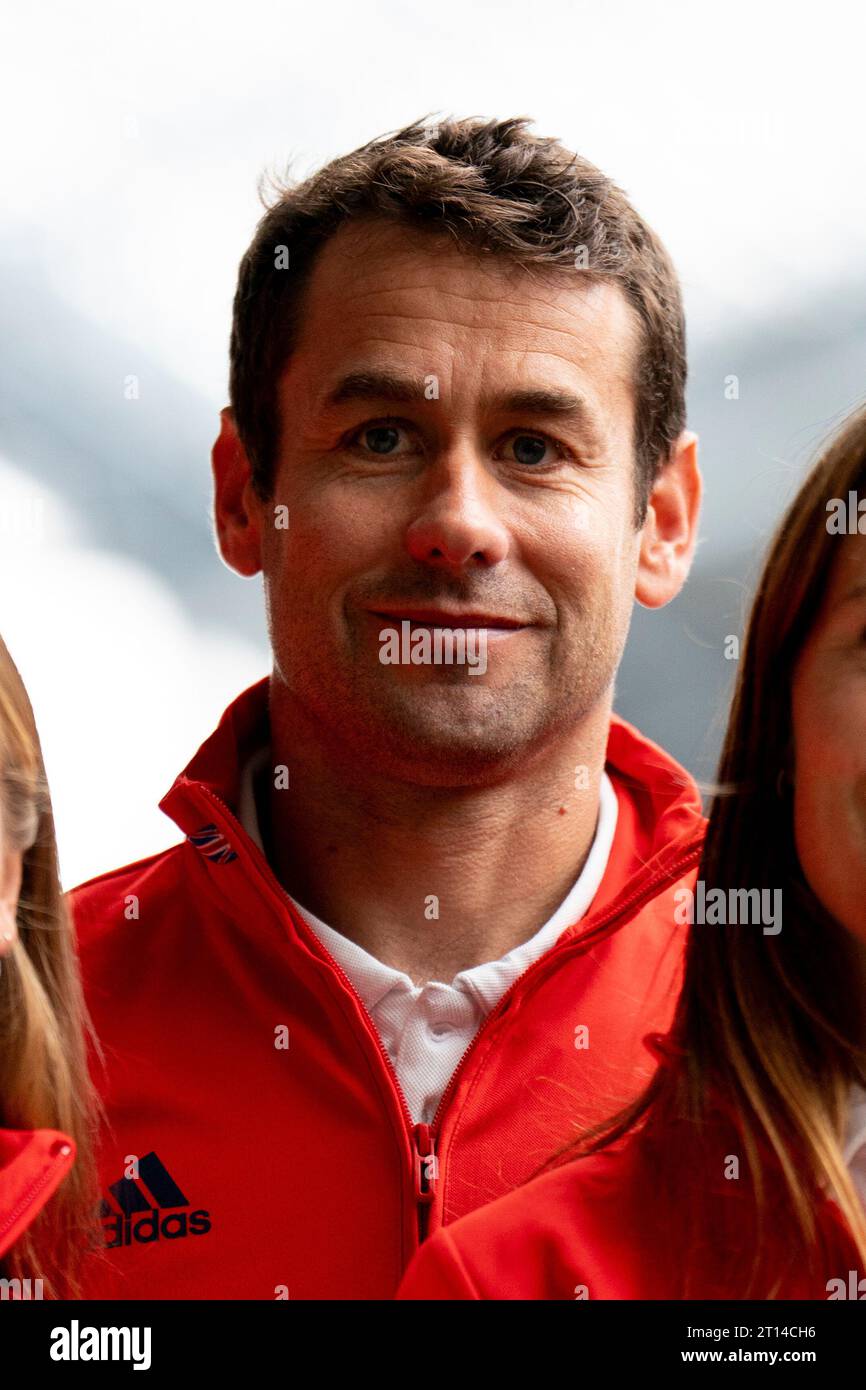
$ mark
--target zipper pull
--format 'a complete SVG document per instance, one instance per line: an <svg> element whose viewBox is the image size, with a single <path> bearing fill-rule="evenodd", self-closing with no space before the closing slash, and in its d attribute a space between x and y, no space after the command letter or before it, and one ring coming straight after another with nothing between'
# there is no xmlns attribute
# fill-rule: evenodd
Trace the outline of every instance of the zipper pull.
<svg viewBox="0 0 866 1390"><path fill-rule="evenodd" d="M431 1128L428 1124L417 1124L413 1126L415 1169L415 1180L416 1200L420 1203L428 1205L434 1201L437 1181L439 1174Z"/></svg>

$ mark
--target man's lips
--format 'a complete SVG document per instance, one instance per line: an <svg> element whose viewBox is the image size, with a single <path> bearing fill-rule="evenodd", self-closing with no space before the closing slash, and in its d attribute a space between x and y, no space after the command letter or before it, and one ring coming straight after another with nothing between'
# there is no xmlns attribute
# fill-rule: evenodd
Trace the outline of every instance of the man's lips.
<svg viewBox="0 0 866 1390"><path fill-rule="evenodd" d="M530 625L511 617L474 610L470 611L452 610L423 607L402 609L370 610L372 616L381 620L397 624L406 620L414 625L433 628L464 629L486 629L490 631L517 631Z"/></svg>

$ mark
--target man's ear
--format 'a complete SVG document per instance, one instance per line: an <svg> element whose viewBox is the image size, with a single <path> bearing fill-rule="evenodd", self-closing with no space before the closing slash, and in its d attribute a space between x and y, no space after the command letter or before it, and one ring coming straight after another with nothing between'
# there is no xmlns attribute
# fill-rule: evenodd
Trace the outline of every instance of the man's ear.
<svg viewBox="0 0 866 1390"><path fill-rule="evenodd" d="M220 432L213 446L211 458L214 484L214 520L219 549L223 559L230 568L247 578L261 571L261 505L253 489L251 467L245 451L236 431L232 410L226 406L220 413Z"/></svg>
<svg viewBox="0 0 866 1390"><path fill-rule="evenodd" d="M649 497L646 519L642 530L635 590L635 598L643 607L656 608L664 606L679 593L689 573L696 544L702 489L702 481L697 462L697 435L690 431L683 431L673 445L668 459L661 468Z"/></svg>

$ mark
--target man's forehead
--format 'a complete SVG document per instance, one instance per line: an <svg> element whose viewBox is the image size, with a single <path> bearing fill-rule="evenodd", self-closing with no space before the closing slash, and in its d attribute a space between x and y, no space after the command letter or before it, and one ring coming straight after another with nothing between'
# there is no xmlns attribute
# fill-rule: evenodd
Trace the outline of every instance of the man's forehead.
<svg viewBox="0 0 866 1390"><path fill-rule="evenodd" d="M375 339L408 330L429 345L471 346L474 337L487 353L537 358L541 374L556 375L564 385L570 362L604 362L605 370L631 384L640 335L638 317L617 283L563 267L533 267L531 272L499 256L466 251L444 235L380 221L346 224L326 243L316 260L305 292L297 350L318 357L318 377L329 361L328 375L334 378L325 395L349 366L349 357L363 357Z"/></svg>
<svg viewBox="0 0 866 1390"><path fill-rule="evenodd" d="M358 316L416 311L416 301L429 300L429 308L442 320L466 321L466 309L474 310L483 321L491 316L524 318L527 312L538 326L575 332L589 321L595 331L607 324L612 339L621 342L626 351L634 346L639 326L636 314L617 282L568 265L522 267L500 253L484 253L458 244L446 234L372 218L344 224L317 254L305 293L307 312L349 313Z"/></svg>

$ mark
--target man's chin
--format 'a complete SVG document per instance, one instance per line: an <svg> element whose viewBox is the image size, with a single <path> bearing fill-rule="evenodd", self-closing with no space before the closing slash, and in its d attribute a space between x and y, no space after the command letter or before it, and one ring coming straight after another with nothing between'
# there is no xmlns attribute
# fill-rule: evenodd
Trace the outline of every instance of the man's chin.
<svg viewBox="0 0 866 1390"><path fill-rule="evenodd" d="M525 705L518 711L509 710L501 692L479 690L475 694L453 690L446 692L412 692L411 698L388 702L388 706L376 708L365 722L364 737L369 746L370 737L378 738L380 762L414 780L444 785L455 780L482 781L494 770L507 768L522 757L538 733Z"/></svg>

